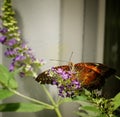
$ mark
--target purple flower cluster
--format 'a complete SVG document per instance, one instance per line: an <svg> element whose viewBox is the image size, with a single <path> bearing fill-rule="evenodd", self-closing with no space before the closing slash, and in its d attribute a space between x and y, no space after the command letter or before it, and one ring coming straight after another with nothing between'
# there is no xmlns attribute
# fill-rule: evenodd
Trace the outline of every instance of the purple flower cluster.
<svg viewBox="0 0 120 117"><path fill-rule="evenodd" d="M10 37L10 34L8 30L7 30L4 26L0 28L0 32L2 35L0 37L0 43L1 43L7 46L13 46L19 43L16 39L16 37Z"/></svg>
<svg viewBox="0 0 120 117"><path fill-rule="evenodd" d="M12 8L11 1L12 0L4 0L4 2L2 8L2 15L0 17L1 21L0 34L1 32L0 39L0 43L8 47L7 48L7 49L4 54L5 54L5 56L12 59L12 61L9 68L10 71L14 71L15 69L22 68L20 72L20 76L29 76L36 77L37 75L37 71L39 70L40 66L44 64L45 63L38 60L34 57L30 48L25 44L21 38L21 34L18 25L17 27L17 22L14 16L15 14L15 13Z"/></svg>
<svg viewBox="0 0 120 117"><path fill-rule="evenodd" d="M76 79L77 74L72 72L73 71L66 71L61 68L55 69L57 68L52 67L50 71L49 72L49 77L50 75L53 79L54 77L53 84L54 85L56 85L58 87L59 91L59 95L62 97L71 97L79 95L79 93L81 89L80 83L77 79L77 77Z"/></svg>

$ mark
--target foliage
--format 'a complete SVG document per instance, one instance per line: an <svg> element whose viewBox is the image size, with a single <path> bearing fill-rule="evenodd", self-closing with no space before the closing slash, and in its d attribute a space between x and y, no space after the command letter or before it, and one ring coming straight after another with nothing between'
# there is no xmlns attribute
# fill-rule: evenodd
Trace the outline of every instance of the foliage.
<svg viewBox="0 0 120 117"><path fill-rule="evenodd" d="M84 90L84 94L82 95L83 98L80 97L82 96L79 96L77 98L78 103L80 103L79 111L76 113L82 117L90 116L91 117L116 117L120 116L120 114L117 112L120 112L119 108L120 106L120 100L119 102L120 97L120 93L117 94L114 98L106 99L100 95L96 94L99 92L90 92L86 90Z"/></svg>
<svg viewBox="0 0 120 117"><path fill-rule="evenodd" d="M36 112L41 111L45 109L55 110L58 116L58 117L62 117L62 116L59 110L59 106L64 103L68 103L70 102L74 103L78 103L80 106L78 111L76 111L76 114L82 117L90 116L91 117L115 117L115 112L120 106L120 93L117 94L114 98L110 99L106 99L102 97L101 97L95 92L91 92L85 89L81 92L80 96L78 96L71 98L63 98L57 102L54 101L49 93L45 87L43 85L43 88L47 95L50 99L52 103L52 105L40 101L33 98L31 98L22 94L17 91L18 85L14 77L18 72L9 72L7 68L2 65L0 65L0 85L1 83L0 90L0 99L3 100L4 100L14 95L17 95L30 101L29 103L23 102L6 103L0 104L0 111L3 112Z"/></svg>
<svg viewBox="0 0 120 117"><path fill-rule="evenodd" d="M9 72L7 68L2 65L0 65L0 85L1 83L0 88L0 100L5 100L5 99L10 97L16 94L20 94L17 92L16 91L18 87L18 85L14 77L14 73ZM0 111L3 112L13 111L18 112L33 112L40 111L44 109L45 109L49 108L47 106L45 107L44 105L31 102L29 103L22 102L19 102L15 103L10 103L0 104Z"/></svg>

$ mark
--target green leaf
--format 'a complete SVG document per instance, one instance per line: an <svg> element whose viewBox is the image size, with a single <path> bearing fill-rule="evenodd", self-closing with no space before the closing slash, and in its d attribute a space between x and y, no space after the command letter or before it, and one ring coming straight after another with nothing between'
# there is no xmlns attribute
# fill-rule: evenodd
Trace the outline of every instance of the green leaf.
<svg viewBox="0 0 120 117"><path fill-rule="evenodd" d="M60 100L60 104L63 103L72 102L74 101L70 98L63 98Z"/></svg>
<svg viewBox="0 0 120 117"><path fill-rule="evenodd" d="M84 107L80 107L83 109L89 111L95 112L99 112L99 111L96 107L92 106L82 106Z"/></svg>
<svg viewBox="0 0 120 117"><path fill-rule="evenodd" d="M114 110L116 110L119 106L120 108L120 93L119 93L113 98Z"/></svg>
<svg viewBox="0 0 120 117"><path fill-rule="evenodd" d="M81 117L107 117L107 116L103 114L94 113L90 114L92 113L88 113L85 111L79 111L81 112L77 112L75 113Z"/></svg>
<svg viewBox="0 0 120 117"><path fill-rule="evenodd" d="M79 95L81 96L77 96L72 99L75 101L87 101L87 97L84 95Z"/></svg>
<svg viewBox="0 0 120 117"><path fill-rule="evenodd" d="M14 78L14 74L11 72L9 72L7 68L0 64L0 82L3 86L13 88L17 89L15 88L19 87L17 85L17 83Z"/></svg>
<svg viewBox="0 0 120 117"><path fill-rule="evenodd" d="M115 75L116 78L120 80L120 76Z"/></svg>
<svg viewBox="0 0 120 117"><path fill-rule="evenodd" d="M0 89L0 100L2 100L11 96L15 94L6 89Z"/></svg>
<svg viewBox="0 0 120 117"><path fill-rule="evenodd" d="M8 72L8 69L4 66L0 64L0 73L6 71L4 72Z"/></svg>
<svg viewBox="0 0 120 117"><path fill-rule="evenodd" d="M6 104L0 104L0 112L36 112L44 110L42 109L48 109L46 108L45 107L45 106L32 103L8 103Z"/></svg>
<svg viewBox="0 0 120 117"><path fill-rule="evenodd" d="M91 105L87 106L81 106L80 110L81 108L81 113L84 112L89 115L87 115L87 116L92 117L106 117L106 115L102 114L100 110L95 106ZM85 117L86 117L86 116L85 116Z"/></svg>

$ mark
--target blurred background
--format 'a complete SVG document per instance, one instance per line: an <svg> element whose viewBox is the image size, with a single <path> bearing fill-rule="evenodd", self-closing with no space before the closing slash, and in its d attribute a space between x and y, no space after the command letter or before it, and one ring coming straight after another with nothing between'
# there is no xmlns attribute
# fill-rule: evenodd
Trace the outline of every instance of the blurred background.
<svg viewBox="0 0 120 117"><path fill-rule="evenodd" d="M41 72L53 66L67 64L67 62L61 62L56 60L64 60L69 62L70 56L73 51L73 55L71 61L75 63L82 62L97 62L106 64L111 67L115 68L117 71L117 75L120 75L120 60L119 62L120 54L120 12L119 14L120 8L120 0L12 0L13 6L16 12L16 17L18 21L22 34L23 38L28 44L32 49L34 54L37 58L46 60L47 64L41 68ZM48 99L40 88L39 84L31 78L27 78L21 79L17 78L19 85L19 91L26 95L45 101L49 102ZM108 98L113 97L116 93L120 91L120 81L112 77L107 80L105 85L103 88L103 95ZM54 112L46 111L34 113L0 113L0 117L27 117L25 116L34 117L56 117L56 114ZM77 117L73 111L77 110L78 105L69 104L65 104L61 106L61 110L64 117ZM4 57L4 47L0 45L0 63L1 63L7 66L9 65L8 59ZM57 95L57 89L51 86L48 86L50 92L52 96L56 99ZM16 96L4 102L13 101L26 101ZM2 0L0 0L0 5L2 5ZM52 62L50 59L56 59Z"/></svg>

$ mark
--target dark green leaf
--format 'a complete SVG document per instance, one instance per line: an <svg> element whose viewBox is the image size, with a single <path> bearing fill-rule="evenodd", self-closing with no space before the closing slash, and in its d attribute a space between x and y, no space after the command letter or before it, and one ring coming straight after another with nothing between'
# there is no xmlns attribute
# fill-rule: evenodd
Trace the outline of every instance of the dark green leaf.
<svg viewBox="0 0 120 117"><path fill-rule="evenodd" d="M9 72L7 68L0 64L0 82L3 86L13 88L17 88L17 83L14 78L14 74L10 72Z"/></svg>
<svg viewBox="0 0 120 117"><path fill-rule="evenodd" d="M119 106L120 108L120 93L119 93L113 98L114 110L116 110Z"/></svg>
<svg viewBox="0 0 120 117"><path fill-rule="evenodd" d="M116 78L120 80L120 77L116 75L115 76Z"/></svg>
<svg viewBox="0 0 120 117"><path fill-rule="evenodd" d="M13 93L6 89L0 89L0 100L2 100L11 96L14 95Z"/></svg>
<svg viewBox="0 0 120 117"><path fill-rule="evenodd" d="M45 107L45 106L32 103L9 103L5 104L1 104L0 107L0 112L35 112L42 111L44 109L48 109L46 108Z"/></svg>

